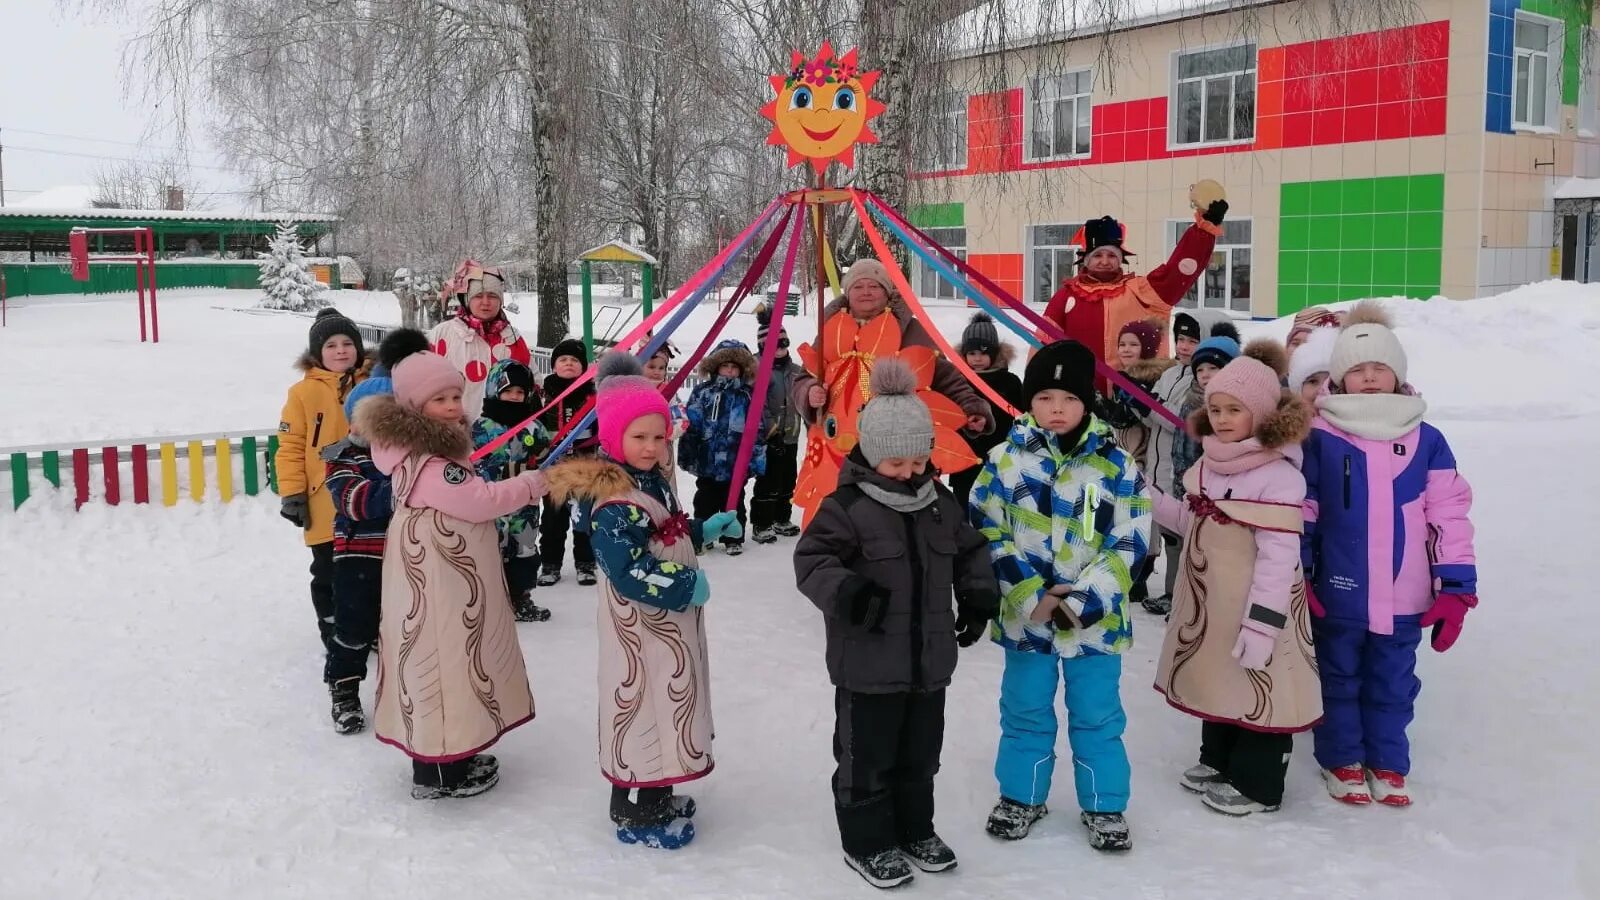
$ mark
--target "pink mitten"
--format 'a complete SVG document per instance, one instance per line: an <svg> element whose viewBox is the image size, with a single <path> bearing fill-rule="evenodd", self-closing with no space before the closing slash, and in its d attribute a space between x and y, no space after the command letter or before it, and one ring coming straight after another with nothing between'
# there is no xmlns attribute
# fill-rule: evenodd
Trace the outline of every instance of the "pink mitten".
<svg viewBox="0 0 1600 900"><path fill-rule="evenodd" d="M1232 655L1246 669L1261 670L1266 668L1271 658L1275 642L1275 638L1249 628L1242 627Z"/></svg>
<svg viewBox="0 0 1600 900"><path fill-rule="evenodd" d="M1309 580L1305 582L1305 594L1309 610L1312 616L1319 619L1326 617L1326 611L1316 596L1312 584Z"/></svg>
<svg viewBox="0 0 1600 900"><path fill-rule="evenodd" d="M529 488L531 501L536 501L548 493L548 479L542 471L535 469L530 469L523 472L520 477L528 484Z"/></svg>
<svg viewBox="0 0 1600 900"><path fill-rule="evenodd" d="M1420 622L1422 628L1432 627L1431 645L1437 652L1444 652L1451 648L1460 636L1467 611L1478 604L1477 594L1458 594L1442 593L1437 596L1434 603L1423 615Z"/></svg>

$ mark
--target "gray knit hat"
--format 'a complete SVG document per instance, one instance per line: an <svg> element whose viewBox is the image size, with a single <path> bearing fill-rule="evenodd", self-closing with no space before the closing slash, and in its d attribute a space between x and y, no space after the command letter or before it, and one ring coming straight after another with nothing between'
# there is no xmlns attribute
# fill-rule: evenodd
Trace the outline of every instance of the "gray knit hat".
<svg viewBox="0 0 1600 900"><path fill-rule="evenodd" d="M999 355L1000 338L994 320L986 313L980 312L973 315L969 323L963 331L960 349L963 354L975 352L985 353L996 359Z"/></svg>
<svg viewBox="0 0 1600 900"><path fill-rule="evenodd" d="M898 359L891 358L878 361L872 371L869 386L873 396L858 416L859 446L867 462L875 467L886 458L930 456L934 443L934 430L931 414L927 407L915 394L917 385L915 375L908 363Z"/></svg>

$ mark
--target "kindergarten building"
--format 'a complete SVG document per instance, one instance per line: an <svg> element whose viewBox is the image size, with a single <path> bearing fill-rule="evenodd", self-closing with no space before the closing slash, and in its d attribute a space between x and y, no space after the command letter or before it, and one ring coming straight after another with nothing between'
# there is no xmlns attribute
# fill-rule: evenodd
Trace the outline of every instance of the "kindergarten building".
<svg viewBox="0 0 1600 900"><path fill-rule="evenodd" d="M1312 304L1372 296L1480 298L1540 279L1600 280L1594 245L1600 230L1600 67L1591 0L1417 0L1407 24L1384 30L1331 35L1324 4L1311 0L1179 3L1180 10L1112 25L1110 61L1102 59L1105 25L1019 41L1014 33L1009 54L959 53L942 67L945 86L982 84L985 89L948 91L919 154L912 219L1003 287L1031 302L1043 303L1072 271L1074 236L1086 219L1110 214L1125 222L1135 271L1162 263L1191 219L1186 190L1201 177L1224 183L1232 209L1211 265L1189 301L1244 316L1279 317ZM930 271L918 271L919 293L954 297L955 291Z"/></svg>

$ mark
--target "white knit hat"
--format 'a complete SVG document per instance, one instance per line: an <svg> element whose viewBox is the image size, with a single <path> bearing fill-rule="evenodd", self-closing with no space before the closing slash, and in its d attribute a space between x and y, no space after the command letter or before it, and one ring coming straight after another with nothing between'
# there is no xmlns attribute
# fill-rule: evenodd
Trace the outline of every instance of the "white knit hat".
<svg viewBox="0 0 1600 900"><path fill-rule="evenodd" d="M1330 380L1340 386L1349 370L1364 363L1381 363L1393 370L1400 384L1407 383L1407 358L1402 345L1392 330L1391 321L1381 305L1375 301L1363 301L1351 311L1334 344L1329 367Z"/></svg>
<svg viewBox="0 0 1600 900"><path fill-rule="evenodd" d="M1328 372L1335 344L1340 333L1340 328L1323 326L1310 329L1307 339L1298 347L1292 350L1289 364L1287 385L1290 390L1298 392L1308 379L1320 372Z"/></svg>

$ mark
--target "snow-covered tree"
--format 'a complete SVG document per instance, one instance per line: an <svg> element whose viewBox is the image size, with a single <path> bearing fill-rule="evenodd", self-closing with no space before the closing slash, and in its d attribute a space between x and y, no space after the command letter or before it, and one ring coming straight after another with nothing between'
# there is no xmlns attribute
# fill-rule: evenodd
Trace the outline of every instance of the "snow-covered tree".
<svg viewBox="0 0 1600 900"><path fill-rule="evenodd" d="M266 295L259 305L264 308L302 311L315 309L325 304L320 297L325 287L315 279L308 266L295 223L283 222L278 225L277 231L266 252L258 253L260 273L259 283Z"/></svg>

